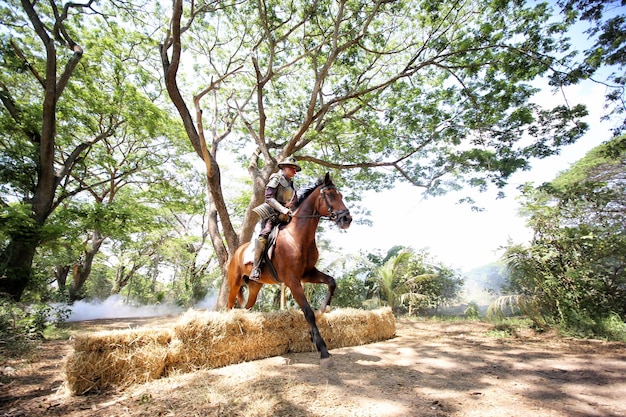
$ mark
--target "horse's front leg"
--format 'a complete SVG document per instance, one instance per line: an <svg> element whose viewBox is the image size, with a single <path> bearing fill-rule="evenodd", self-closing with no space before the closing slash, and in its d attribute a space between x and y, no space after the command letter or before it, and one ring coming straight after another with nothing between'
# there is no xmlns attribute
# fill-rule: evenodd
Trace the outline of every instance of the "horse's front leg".
<svg viewBox="0 0 626 417"><path fill-rule="evenodd" d="M324 300L321 305L319 310L322 314L326 312L329 308L336 289L336 280L332 277L314 268L308 272L302 277L302 282L315 283L322 284L326 284L328 288L328 292Z"/></svg>
<svg viewBox="0 0 626 417"><path fill-rule="evenodd" d="M299 282L294 285L289 287L293 297L300 307L310 328L310 332L311 340L315 345L320 355L320 365L324 367L330 367L334 366L334 362L328 350L325 342L320 333L316 323L315 315L307 300L302 287Z"/></svg>

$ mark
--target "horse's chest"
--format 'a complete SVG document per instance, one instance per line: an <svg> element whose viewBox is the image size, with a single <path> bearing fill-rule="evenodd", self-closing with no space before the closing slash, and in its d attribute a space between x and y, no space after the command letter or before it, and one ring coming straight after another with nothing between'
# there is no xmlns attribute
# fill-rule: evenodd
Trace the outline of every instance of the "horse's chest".
<svg viewBox="0 0 626 417"><path fill-rule="evenodd" d="M298 248L287 246L283 247L277 247L274 257L277 262L288 264L290 268L305 270L315 265L319 258L319 253L316 247Z"/></svg>

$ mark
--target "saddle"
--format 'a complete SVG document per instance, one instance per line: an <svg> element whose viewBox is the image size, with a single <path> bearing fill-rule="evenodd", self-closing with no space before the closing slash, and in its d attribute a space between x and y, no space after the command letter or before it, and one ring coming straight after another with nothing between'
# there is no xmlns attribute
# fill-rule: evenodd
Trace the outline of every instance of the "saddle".
<svg viewBox="0 0 626 417"><path fill-rule="evenodd" d="M271 261L279 231L284 225L276 225L269 234L267 242L264 251L263 261L267 260Z"/></svg>

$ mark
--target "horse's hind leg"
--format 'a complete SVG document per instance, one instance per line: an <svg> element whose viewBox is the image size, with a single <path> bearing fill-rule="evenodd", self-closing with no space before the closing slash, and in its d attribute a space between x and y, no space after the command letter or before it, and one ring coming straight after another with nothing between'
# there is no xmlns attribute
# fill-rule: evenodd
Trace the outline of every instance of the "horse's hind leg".
<svg viewBox="0 0 626 417"><path fill-rule="evenodd" d="M249 281L247 285L248 287L248 297L247 301L246 306L245 308L249 310L255 305L258 295L259 292L263 285L263 284L260 283L255 281Z"/></svg>
<svg viewBox="0 0 626 417"><path fill-rule="evenodd" d="M239 305L242 305L242 301L243 295L242 297L241 292L242 288L241 285L237 286L236 283L234 286L231 282L229 290L227 303L227 307L230 311L235 305L235 301L239 301Z"/></svg>
<svg viewBox="0 0 626 417"><path fill-rule="evenodd" d="M236 301L240 302L239 303L239 307L243 305L243 290L242 286L243 282L239 269L236 264L235 258L233 258L229 266L228 272L228 276L229 290L227 302L227 307L230 311L234 306Z"/></svg>
<svg viewBox="0 0 626 417"><path fill-rule="evenodd" d="M325 284L328 286L328 292L324 300L320 306L320 312L325 313L327 308L329 308L336 288L336 282L333 277L313 268L304 275L301 281L303 282Z"/></svg>
<svg viewBox="0 0 626 417"><path fill-rule="evenodd" d="M307 300L300 282L295 285L289 286L293 297L301 308L308 324L309 323L311 340L315 345L320 355L320 365L324 367L330 367L334 366L334 362L328 350L325 342L320 333L316 323L315 315Z"/></svg>

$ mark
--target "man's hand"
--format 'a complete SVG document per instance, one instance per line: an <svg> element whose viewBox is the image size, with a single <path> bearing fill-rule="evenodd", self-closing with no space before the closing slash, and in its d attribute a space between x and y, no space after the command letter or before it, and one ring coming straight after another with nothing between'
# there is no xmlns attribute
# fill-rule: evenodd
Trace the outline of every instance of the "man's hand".
<svg viewBox="0 0 626 417"><path fill-rule="evenodd" d="M286 209L284 212L278 215L278 220L285 223L288 223L293 215L292 211L290 209Z"/></svg>

